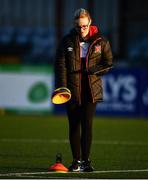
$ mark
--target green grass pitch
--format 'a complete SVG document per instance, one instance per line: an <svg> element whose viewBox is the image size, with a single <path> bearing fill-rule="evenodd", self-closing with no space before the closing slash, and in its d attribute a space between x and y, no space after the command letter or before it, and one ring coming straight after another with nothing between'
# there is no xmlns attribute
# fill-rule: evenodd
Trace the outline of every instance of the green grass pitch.
<svg viewBox="0 0 148 180"><path fill-rule="evenodd" d="M14 115L1 115L0 118L0 178L74 178L114 178L112 179L121 178L148 178L148 120L144 119L124 118L107 118L96 116L94 120L93 133L93 140L90 158L95 169L95 172L91 173L49 173L48 168L55 163L55 156L58 152L62 153L63 159L63 164L68 167L72 160L72 158L68 138L68 124L66 116L58 116L48 115L44 116Z"/></svg>

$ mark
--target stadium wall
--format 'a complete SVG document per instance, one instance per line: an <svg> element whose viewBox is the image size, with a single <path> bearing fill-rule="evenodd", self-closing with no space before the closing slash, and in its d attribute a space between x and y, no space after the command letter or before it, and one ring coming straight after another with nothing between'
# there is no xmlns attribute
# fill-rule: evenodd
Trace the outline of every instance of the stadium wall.
<svg viewBox="0 0 148 180"><path fill-rule="evenodd" d="M0 68L0 114L10 112L27 114L44 114L53 113L58 114L65 113L65 109L64 105L52 105L50 98L52 93L54 89L54 75L52 66L32 66L10 65L1 65ZM116 67L106 75L102 77L103 81L104 93L104 101L97 104L97 110L95 114L105 116L133 116L144 117L148 116L148 73L146 69L140 68Z"/></svg>

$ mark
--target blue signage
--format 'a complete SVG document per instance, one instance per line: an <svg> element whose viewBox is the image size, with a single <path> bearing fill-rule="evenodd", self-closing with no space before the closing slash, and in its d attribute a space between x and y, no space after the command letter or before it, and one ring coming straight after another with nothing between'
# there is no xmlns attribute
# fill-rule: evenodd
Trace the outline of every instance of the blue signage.
<svg viewBox="0 0 148 180"><path fill-rule="evenodd" d="M143 70L141 74L141 93L140 91L141 97L141 107L140 105L141 112L141 116L148 116L148 74L147 70Z"/></svg>
<svg viewBox="0 0 148 180"><path fill-rule="evenodd" d="M119 68L114 70L102 77L103 81L104 95L104 101L102 102L97 104L97 114L107 115L138 116L145 116L147 111L148 106L144 106L144 102L148 104L148 94L147 90L145 90L145 94L143 93L144 89L148 88L148 80L146 79L145 81L141 79L144 77L146 78L146 73L145 76L142 76L143 72L142 70L138 69ZM143 100L142 98L143 95Z"/></svg>

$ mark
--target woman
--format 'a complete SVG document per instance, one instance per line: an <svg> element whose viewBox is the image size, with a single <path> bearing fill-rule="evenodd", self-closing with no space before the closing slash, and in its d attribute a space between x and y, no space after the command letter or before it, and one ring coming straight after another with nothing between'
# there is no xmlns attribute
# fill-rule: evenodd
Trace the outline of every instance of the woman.
<svg viewBox="0 0 148 180"><path fill-rule="evenodd" d="M71 92L71 100L66 103L66 107L69 124L69 137L73 159L72 163L69 168L69 171L73 171L90 172L94 170L89 159L90 152L92 140L92 132L93 118L95 113L96 107L96 103L102 101L103 97L102 83L101 79L101 75L105 74L112 66L112 54L109 42L103 37L101 35L97 26L91 26L92 20L88 11L82 8L77 10L74 15L74 28L63 39L57 51L56 61L55 66L56 84L56 88L63 87L68 88Z"/></svg>

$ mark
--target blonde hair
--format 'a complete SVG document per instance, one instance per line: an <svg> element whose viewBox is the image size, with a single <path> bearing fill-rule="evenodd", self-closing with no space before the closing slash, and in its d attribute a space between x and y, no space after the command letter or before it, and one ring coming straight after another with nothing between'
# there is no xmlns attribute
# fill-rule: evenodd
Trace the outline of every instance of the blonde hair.
<svg viewBox="0 0 148 180"><path fill-rule="evenodd" d="M80 8L81 9L77 9L74 14L74 21L80 18L88 17L88 18L91 22L91 17L89 13L86 9Z"/></svg>

